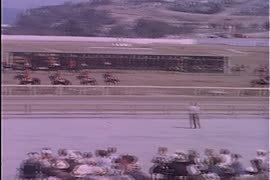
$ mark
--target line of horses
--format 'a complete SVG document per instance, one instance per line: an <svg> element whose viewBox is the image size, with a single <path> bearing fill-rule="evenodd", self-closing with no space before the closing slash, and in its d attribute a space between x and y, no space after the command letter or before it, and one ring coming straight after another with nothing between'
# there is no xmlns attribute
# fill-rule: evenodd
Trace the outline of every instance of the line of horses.
<svg viewBox="0 0 270 180"><path fill-rule="evenodd" d="M22 85L29 85L27 84L35 85L39 85L41 84L41 80L38 78L25 78L27 77L23 74L18 74L14 76L14 79L19 80L19 84ZM55 75L49 75L49 80L50 80L52 85L72 85L71 81L67 79L63 78L57 78L57 76ZM78 75L77 78L78 79L80 80L80 84L83 85L98 85L98 83L96 79L83 76L84 75ZM106 74L106 72L103 76L105 85L109 85L111 84L114 85L118 85L120 81L119 79L109 74Z"/></svg>
<svg viewBox="0 0 270 180"><path fill-rule="evenodd" d="M80 84L83 85L96 85L98 84L96 79L94 78L90 78L82 74L81 74L77 76L77 80L78 79L80 80ZM118 85L120 81L119 79L111 75L111 74L106 73L104 74L103 75L104 83L107 85L111 84L116 85Z"/></svg>

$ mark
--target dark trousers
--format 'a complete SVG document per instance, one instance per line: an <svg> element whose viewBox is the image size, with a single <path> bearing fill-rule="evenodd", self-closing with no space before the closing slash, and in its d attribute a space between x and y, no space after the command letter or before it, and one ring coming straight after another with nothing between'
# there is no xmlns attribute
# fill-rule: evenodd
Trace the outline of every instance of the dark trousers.
<svg viewBox="0 0 270 180"><path fill-rule="evenodd" d="M189 115L190 128L194 128L192 127L196 128L195 118L195 114L191 113Z"/></svg>
<svg viewBox="0 0 270 180"><path fill-rule="evenodd" d="M198 128L196 127L201 128L199 115L197 114L193 115L195 116L195 118L194 122L195 120L194 125L195 123L195 128Z"/></svg>
<svg viewBox="0 0 270 180"><path fill-rule="evenodd" d="M189 115L190 128L194 128L192 127L196 128L199 127L197 128L201 128L199 116L200 115L191 113Z"/></svg>

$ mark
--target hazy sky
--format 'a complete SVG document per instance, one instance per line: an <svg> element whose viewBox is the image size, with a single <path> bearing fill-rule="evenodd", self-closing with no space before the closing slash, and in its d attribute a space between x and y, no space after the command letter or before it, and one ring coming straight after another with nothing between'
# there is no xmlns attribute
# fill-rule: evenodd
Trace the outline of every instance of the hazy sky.
<svg viewBox="0 0 270 180"><path fill-rule="evenodd" d="M89 1L87 0L2 0L2 7L6 8L10 8L23 9L35 7L46 5L52 5L61 4L65 2L74 2Z"/></svg>

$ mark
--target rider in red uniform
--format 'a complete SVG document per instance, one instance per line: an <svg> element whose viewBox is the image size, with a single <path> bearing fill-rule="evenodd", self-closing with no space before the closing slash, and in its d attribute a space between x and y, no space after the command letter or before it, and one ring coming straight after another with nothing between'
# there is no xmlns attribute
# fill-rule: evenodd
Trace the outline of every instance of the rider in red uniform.
<svg viewBox="0 0 270 180"><path fill-rule="evenodd" d="M89 79L90 77L89 76L89 72L87 71L85 71L83 75L83 76L85 79Z"/></svg>
<svg viewBox="0 0 270 180"><path fill-rule="evenodd" d="M105 73L105 77L108 78L112 78L112 75L110 71L108 71Z"/></svg>
<svg viewBox="0 0 270 180"><path fill-rule="evenodd" d="M25 75L25 80L30 81L32 80L32 75L30 71L28 70L26 70Z"/></svg>
<svg viewBox="0 0 270 180"><path fill-rule="evenodd" d="M57 71L56 76L55 80L56 79L57 80L61 80L62 79L62 75L60 71Z"/></svg>

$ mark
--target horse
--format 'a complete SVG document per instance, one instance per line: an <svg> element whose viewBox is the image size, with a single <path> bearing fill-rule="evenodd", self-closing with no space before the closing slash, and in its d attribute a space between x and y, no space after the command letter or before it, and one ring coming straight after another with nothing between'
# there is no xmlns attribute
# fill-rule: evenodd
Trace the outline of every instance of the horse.
<svg viewBox="0 0 270 180"><path fill-rule="evenodd" d="M72 84L69 80L65 79L59 79L61 80L56 80L52 81L52 85L72 85Z"/></svg>
<svg viewBox="0 0 270 180"><path fill-rule="evenodd" d="M14 76L14 79L21 80L26 77L25 76L24 74L18 74Z"/></svg>
<svg viewBox="0 0 270 180"><path fill-rule="evenodd" d="M97 85L97 83L96 79L92 78L85 78L81 80L80 83L82 85Z"/></svg>
<svg viewBox="0 0 270 180"><path fill-rule="evenodd" d="M108 85L106 84L111 84L112 82L113 85L117 85L120 81L118 79L114 78L108 78L104 79L105 84Z"/></svg>
<svg viewBox="0 0 270 180"><path fill-rule="evenodd" d="M21 85L25 85L29 84L34 85L40 85L41 83L40 79L36 78L33 78L29 80L25 79L22 79L19 84Z"/></svg>
<svg viewBox="0 0 270 180"><path fill-rule="evenodd" d="M82 74L81 74L76 77L76 78L80 80L84 79L85 77L86 79L86 76Z"/></svg>
<svg viewBox="0 0 270 180"><path fill-rule="evenodd" d="M252 87L268 86L269 85L269 81L266 80L266 79L260 78L262 79L256 79L251 81L250 83Z"/></svg>
<svg viewBox="0 0 270 180"><path fill-rule="evenodd" d="M267 73L269 71L268 67L256 67L254 70L254 74L258 74Z"/></svg>

